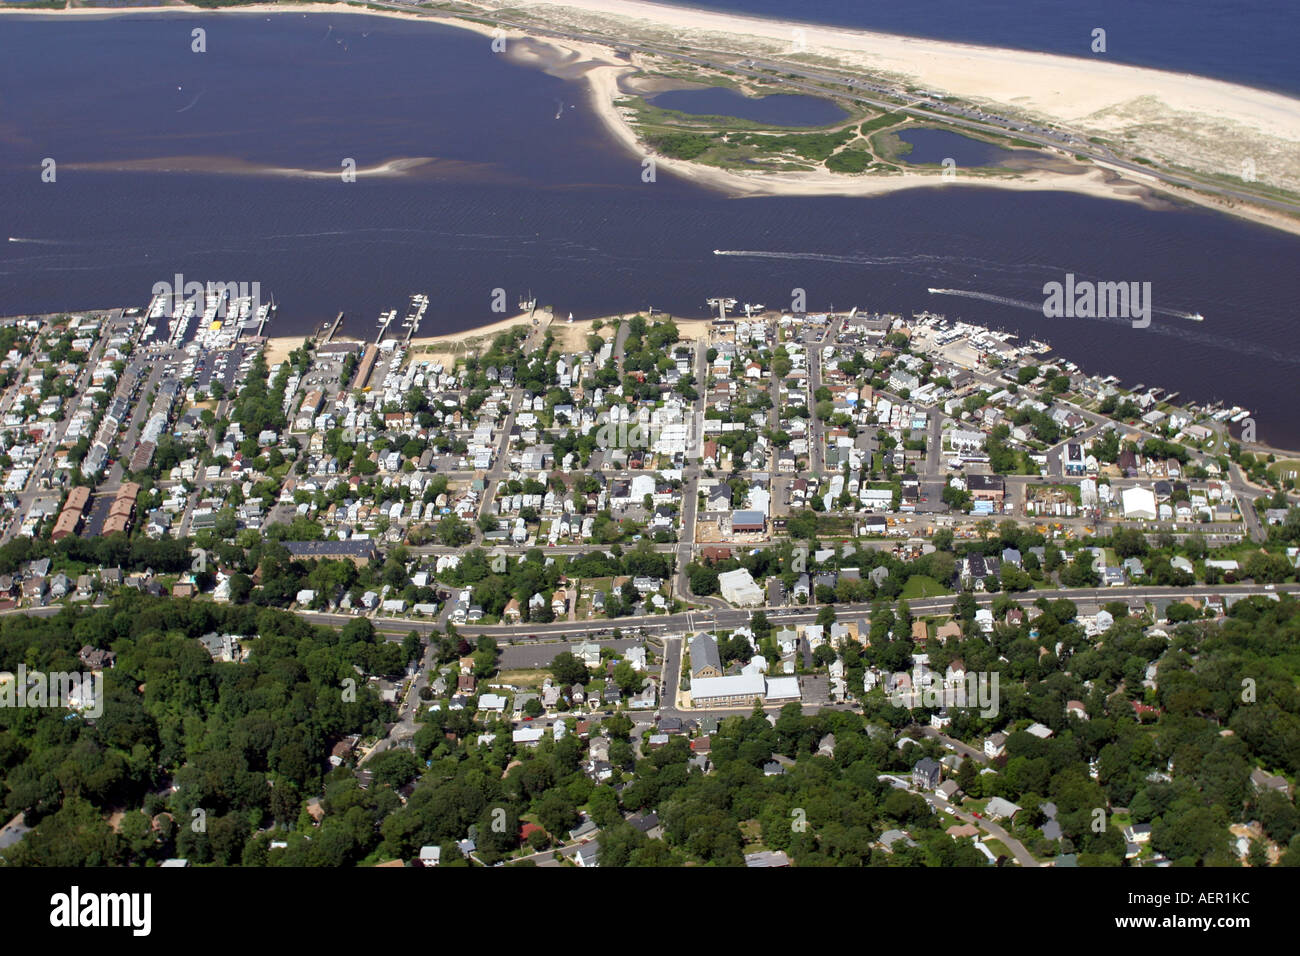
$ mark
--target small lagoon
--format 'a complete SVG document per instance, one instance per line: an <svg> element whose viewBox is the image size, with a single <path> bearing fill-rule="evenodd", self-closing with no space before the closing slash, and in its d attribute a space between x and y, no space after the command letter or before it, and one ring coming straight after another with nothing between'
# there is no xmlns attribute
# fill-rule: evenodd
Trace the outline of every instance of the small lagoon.
<svg viewBox="0 0 1300 956"><path fill-rule="evenodd" d="M1001 165L1013 157L1033 155L1035 151L1005 148L982 140L973 139L952 131L923 128L906 128L894 134L902 141L912 146L910 151L899 154L898 158L912 165L941 164L950 157L960 167L994 166Z"/></svg>
<svg viewBox="0 0 1300 956"><path fill-rule="evenodd" d="M772 126L799 128L821 127L839 122L847 118L848 114L832 100L810 96L790 94L774 94L762 97L748 97L732 89L721 86L702 89L669 91L657 94L647 99L651 104L661 109L678 111L692 115L732 117Z"/></svg>

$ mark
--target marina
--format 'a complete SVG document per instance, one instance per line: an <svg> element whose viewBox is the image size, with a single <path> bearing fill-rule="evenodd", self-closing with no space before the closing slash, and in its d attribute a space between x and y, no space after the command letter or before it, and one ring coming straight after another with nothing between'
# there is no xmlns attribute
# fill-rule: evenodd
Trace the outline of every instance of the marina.
<svg viewBox="0 0 1300 956"><path fill-rule="evenodd" d="M400 328L405 330L401 340L402 346L408 344L418 329L427 311L429 303L429 296L420 292L410 296L407 314L400 323ZM396 341L389 338L390 327L397 319L398 311L394 309L381 313L378 321L379 331L374 344L379 345L386 341Z"/></svg>

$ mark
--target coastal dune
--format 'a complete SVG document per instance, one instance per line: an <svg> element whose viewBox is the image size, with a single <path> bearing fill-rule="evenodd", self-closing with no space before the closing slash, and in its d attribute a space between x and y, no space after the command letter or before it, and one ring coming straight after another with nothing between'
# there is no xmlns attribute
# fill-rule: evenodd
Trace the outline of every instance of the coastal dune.
<svg viewBox="0 0 1300 956"><path fill-rule="evenodd" d="M685 48L772 57L888 78L902 85L954 97L1041 125L1060 125L1162 163L1240 182L1247 168L1258 183L1300 194L1300 99L1203 77L1113 63L1089 52L1089 37L1080 36L1080 57L970 45L746 16L637 0L527 0L508 8L543 19L551 28L648 38L667 48ZM1110 198L1152 202L1150 190L1172 191L1155 177L1100 161L1068 172L1053 168L1028 171L1011 178L967 177L945 182L935 175L912 172L887 177L842 175L826 171L786 173L740 173L659 158L658 162L673 171L736 195L805 194L873 195L922 186L946 189L954 182L1018 190L1063 190ZM612 58L588 72L595 104L616 136L629 148L648 154L618 110L619 80L634 69ZM1179 188L1178 197L1293 232L1300 232L1300 220L1277 212Z"/></svg>
<svg viewBox="0 0 1300 956"><path fill-rule="evenodd" d="M1115 107L1152 97L1172 110L1238 122L1241 126L1300 144L1300 102L1294 98L1195 75L1174 73L1106 61L1103 55L1089 54L1089 36L1079 36L1079 57L996 48L838 28L786 20L774 20L638 0L529 0L509 7L544 14L551 23L576 15L624 18L635 22L639 32L671 32L678 44L708 48L717 39L761 44L770 52L810 63L830 58L867 71L909 80L927 89L974 98L1073 123L1108 115Z"/></svg>
<svg viewBox="0 0 1300 956"><path fill-rule="evenodd" d="M907 171L887 176L848 176L828 170L785 172L742 172L666 157L642 142L618 105L626 97L625 82L634 70L606 49L592 44L531 40L508 49L512 59L558 76L583 77L589 87L591 105L615 139L638 160L653 156L657 168L735 197L780 195L827 196L832 195L879 196L910 188L952 188L963 181L960 177L950 180L933 173ZM983 177L967 180L980 185L1019 191L1054 190L1076 192L1094 197L1142 202L1147 205L1159 205L1144 185L1129 181L1100 166L1084 167L1060 163L1022 171L1014 177Z"/></svg>

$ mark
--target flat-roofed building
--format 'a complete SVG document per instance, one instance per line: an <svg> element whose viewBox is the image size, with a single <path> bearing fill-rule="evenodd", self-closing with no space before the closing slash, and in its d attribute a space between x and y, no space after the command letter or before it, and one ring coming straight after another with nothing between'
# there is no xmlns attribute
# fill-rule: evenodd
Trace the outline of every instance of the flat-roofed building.
<svg viewBox="0 0 1300 956"><path fill-rule="evenodd" d="M744 705L750 704L756 699L761 701L766 699L766 681L761 673L716 677L693 678L689 687L693 706L711 706Z"/></svg>
<svg viewBox="0 0 1300 956"><path fill-rule="evenodd" d="M744 606L755 606L763 604L765 598L762 590L756 583L748 570L742 568L718 574L718 581L720 592L724 598L733 604Z"/></svg>
<svg viewBox="0 0 1300 956"><path fill-rule="evenodd" d="M766 529L766 519L763 512L751 510L739 510L732 513L731 525L733 534L762 534Z"/></svg>
<svg viewBox="0 0 1300 956"><path fill-rule="evenodd" d="M281 542L292 557L298 558L333 559L347 559L359 564L369 562L377 556L377 550L374 541L369 539L352 539L344 541L334 540L293 542L289 541Z"/></svg>

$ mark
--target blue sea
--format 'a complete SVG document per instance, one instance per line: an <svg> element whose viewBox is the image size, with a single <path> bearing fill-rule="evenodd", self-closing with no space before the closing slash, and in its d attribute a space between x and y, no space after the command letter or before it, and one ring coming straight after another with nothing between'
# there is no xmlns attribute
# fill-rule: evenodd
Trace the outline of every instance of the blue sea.
<svg viewBox="0 0 1300 956"><path fill-rule="evenodd" d="M1183 73L1191 73L1289 93L1300 92L1300 58L1295 50L1300 31L1300 5L1286 0L1228 0L1181 2L1174 0L1093 0L1087 3L1047 0L931 0L923 3L900 3L863 0L693 0L687 6L981 45L1012 48L1095 59L1101 57L1124 63ZM1106 53L1092 53L1093 30L1105 29Z"/></svg>

